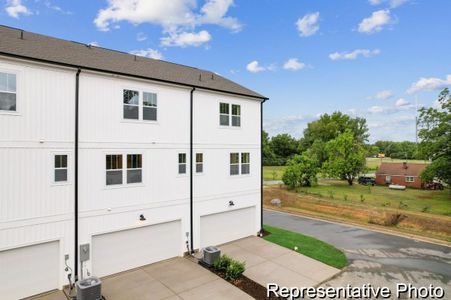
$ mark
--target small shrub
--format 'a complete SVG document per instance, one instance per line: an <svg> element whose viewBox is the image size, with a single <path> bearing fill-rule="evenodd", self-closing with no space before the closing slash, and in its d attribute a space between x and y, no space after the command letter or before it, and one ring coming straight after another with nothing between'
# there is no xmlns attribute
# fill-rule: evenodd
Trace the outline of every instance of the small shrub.
<svg viewBox="0 0 451 300"><path fill-rule="evenodd" d="M365 199L363 194L360 194L360 200L362 203L366 200Z"/></svg>
<svg viewBox="0 0 451 300"><path fill-rule="evenodd" d="M234 280L241 276L242 274L245 270L245 264L246 263L237 261L226 255L222 255L220 258L215 261L213 265L213 269L218 272L223 272L226 280Z"/></svg>
<svg viewBox="0 0 451 300"><path fill-rule="evenodd" d="M213 265L213 269L217 271L225 272L232 262L233 259L230 257L226 255L221 255L220 258L215 261Z"/></svg>
<svg viewBox="0 0 451 300"><path fill-rule="evenodd" d="M234 260L232 260L232 261L225 272L225 279L228 280L234 280L240 277L245 270L245 263Z"/></svg>
<svg viewBox="0 0 451 300"><path fill-rule="evenodd" d="M431 207L432 206L429 205L425 206L422 210L422 212L429 212L431 208Z"/></svg>
<svg viewBox="0 0 451 300"><path fill-rule="evenodd" d="M386 226L395 226L399 224L400 222L406 218L407 218L407 216L402 214L396 213L395 214L391 214L387 215L384 224Z"/></svg>
<svg viewBox="0 0 451 300"><path fill-rule="evenodd" d="M402 201L400 201L398 206L400 210L401 209L405 209L408 208L408 205L406 204Z"/></svg>
<svg viewBox="0 0 451 300"><path fill-rule="evenodd" d="M345 194L344 194L343 198L344 196L344 201L347 201L348 200L348 196L349 195Z"/></svg>

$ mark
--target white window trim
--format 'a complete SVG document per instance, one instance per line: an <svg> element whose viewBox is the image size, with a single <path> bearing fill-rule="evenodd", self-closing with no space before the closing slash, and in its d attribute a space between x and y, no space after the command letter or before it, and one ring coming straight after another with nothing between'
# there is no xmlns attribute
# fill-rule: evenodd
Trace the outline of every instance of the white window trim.
<svg viewBox="0 0 451 300"><path fill-rule="evenodd" d="M251 175L251 152L249 151L244 151L242 152L229 152L228 155L229 166L228 171L229 178L237 178L250 177ZM249 165L249 173L243 174L242 171L242 164L243 166L242 159L242 154L244 153L248 153L249 155L249 163L245 163ZM238 163L233 163L235 164L230 163L230 154L232 154L233 153L238 153L239 158L238 159ZM232 166L233 165L238 165L238 174L233 174L235 175L230 174L230 166Z"/></svg>
<svg viewBox="0 0 451 300"><path fill-rule="evenodd" d="M229 162L229 166L228 171L229 177L239 177L241 174L241 170L240 159L241 153L239 152L229 152L228 158ZM231 154L238 154L238 163L231 163L230 158L231 158ZM236 174L231 174L230 170L232 165L235 166L237 165L238 167L238 173Z"/></svg>
<svg viewBox="0 0 451 300"><path fill-rule="evenodd" d="M250 152L240 152L240 175L245 176L247 176L251 174L251 162L250 158L251 158ZM249 162L247 163L243 163L242 159L242 155L245 153L247 153L249 157ZM249 172L245 174L242 173L242 168L243 164L249 166Z"/></svg>
<svg viewBox="0 0 451 300"><path fill-rule="evenodd" d="M405 176L405 182L410 183L416 182L415 181L415 180L414 176ZM408 179L409 177L409 181Z"/></svg>
<svg viewBox="0 0 451 300"><path fill-rule="evenodd" d="M242 104L237 102L224 100L220 100L217 104L217 107L219 107L218 114L219 112L219 123L218 128L222 129L237 130L241 130L243 126L242 121L243 120L242 115L243 117L242 110ZM220 109L220 105L221 103L228 104L229 106L229 115L228 113L229 121L229 125L221 125L220 122L220 116L223 115L227 115L225 114L221 114ZM232 105L236 105L240 106L240 126L232 126Z"/></svg>
<svg viewBox="0 0 451 300"><path fill-rule="evenodd" d="M241 128L241 124L242 116L241 111L242 113L241 104L237 104L231 103L230 106L230 127L235 128ZM240 121L240 125L238 126L234 126L233 123L233 117L239 116ZM235 106L239 106L240 114L238 115L234 115L233 112L233 108L234 104Z"/></svg>
<svg viewBox="0 0 451 300"><path fill-rule="evenodd" d="M125 172L124 170L125 176L125 182L123 182L123 184L128 185L140 185L142 184L144 180L143 176L144 172L143 170L144 162L144 158L142 154L143 153L126 153L125 155L124 153L123 160L125 156L125 160L126 158L125 165ZM128 183L127 180L128 170L141 170L141 182L132 183ZM128 155L141 155L141 168L128 168Z"/></svg>
<svg viewBox="0 0 451 300"><path fill-rule="evenodd" d="M205 156L204 152L196 152L195 155L195 168L194 173L199 176L204 174L205 169L204 168ZM200 163L197 162L197 154L202 154L202 162ZM197 165L200 164L202 165L202 172L197 172Z"/></svg>
<svg viewBox="0 0 451 300"><path fill-rule="evenodd" d="M17 110L13 111L0 110L0 115L21 116L21 112L19 103L20 103L21 79L21 71L19 70L4 68L0 68L0 72L5 73L12 74L16 75L16 109Z"/></svg>
<svg viewBox="0 0 451 300"><path fill-rule="evenodd" d="M177 152L177 171L177 177L184 177L188 176L188 161L189 156L188 156L187 152ZM179 160L179 154L185 154L185 163L180 163ZM184 164L185 166L185 173L180 173L179 170L179 166L181 165Z"/></svg>
<svg viewBox="0 0 451 300"><path fill-rule="evenodd" d="M140 151L125 152L103 151L102 161L103 181L103 186L105 190L114 189L130 188L139 187L146 187L145 180L146 180L145 175L144 154ZM106 159L106 155L122 155L122 184L108 185L106 183L107 178ZM142 181L139 183L133 183L127 184L127 154L142 154ZM115 169L118 170L120 169Z"/></svg>
<svg viewBox="0 0 451 300"><path fill-rule="evenodd" d="M159 120L159 93L155 90L139 87L122 86L120 90L120 102L122 106L120 111L121 115L121 122L125 123L129 123L152 124L158 124ZM143 104L144 93L152 93L157 95L157 120L143 120L143 109L144 105ZM138 105L134 105L124 104L123 93L124 90L130 90L138 92ZM130 119L124 118L124 105L134 106L138 106L138 119Z"/></svg>
<svg viewBox="0 0 451 300"><path fill-rule="evenodd" d="M49 162L50 170L49 174L51 185L52 186L62 186L71 185L72 183L72 172L71 174L72 166L72 154L73 153L62 150L60 151L52 151L50 154ZM63 181L55 181L55 167L54 163L55 155L67 155L67 181L61 182Z"/></svg>

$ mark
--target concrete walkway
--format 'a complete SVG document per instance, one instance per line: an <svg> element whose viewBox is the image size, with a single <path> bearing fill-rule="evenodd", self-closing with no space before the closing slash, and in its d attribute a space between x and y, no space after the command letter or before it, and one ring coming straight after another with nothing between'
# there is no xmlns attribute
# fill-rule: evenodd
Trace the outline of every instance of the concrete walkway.
<svg viewBox="0 0 451 300"><path fill-rule="evenodd" d="M226 254L240 261L245 261L246 265L246 270L244 275L265 287L270 283L276 283L280 286L293 287L304 287L315 286L324 281L339 273L339 270L291 250L280 246L257 237L253 236L225 244L220 246L222 254Z"/></svg>
<svg viewBox="0 0 451 300"><path fill-rule="evenodd" d="M102 278L102 295L108 300L127 300L131 299L135 300L160 299L170 300L175 299L184 299L188 300L195 299L232 299L245 300L253 298L234 286L197 264L185 258L178 257L117 274ZM63 293L59 291L34 299L45 300L65 300Z"/></svg>

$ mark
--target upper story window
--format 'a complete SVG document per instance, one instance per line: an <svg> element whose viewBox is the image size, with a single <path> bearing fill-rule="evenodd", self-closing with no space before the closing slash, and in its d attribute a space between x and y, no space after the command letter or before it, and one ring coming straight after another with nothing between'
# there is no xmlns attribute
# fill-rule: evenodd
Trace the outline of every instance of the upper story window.
<svg viewBox="0 0 451 300"><path fill-rule="evenodd" d="M139 118L139 93L138 91L130 90L125 90L124 88L123 93L123 115L124 119L133 119L138 120Z"/></svg>
<svg viewBox="0 0 451 300"><path fill-rule="evenodd" d="M230 121L229 120L230 116L228 115L230 114L229 105L228 103L220 103L220 125L223 126L229 126Z"/></svg>
<svg viewBox="0 0 451 300"><path fill-rule="evenodd" d="M143 95L143 120L147 120L156 121L157 119L157 94L153 93L144 92Z"/></svg>
<svg viewBox="0 0 451 300"><path fill-rule="evenodd" d="M16 111L16 74L4 73L0 72L0 111Z"/></svg>
<svg viewBox="0 0 451 300"><path fill-rule="evenodd" d="M241 153L230 153L230 175L240 175L240 171L242 175L246 174L250 174L250 153L245 152Z"/></svg>
<svg viewBox="0 0 451 300"><path fill-rule="evenodd" d="M232 126L239 127L240 127L241 123L241 112L240 105L234 105L233 103L232 108Z"/></svg>
<svg viewBox="0 0 451 300"><path fill-rule="evenodd" d="M142 155L140 154L130 154L128 155L127 156L127 182L128 184L133 183L141 183L142 181Z"/></svg>
<svg viewBox="0 0 451 300"><path fill-rule="evenodd" d="M414 182L414 176L405 176L405 182Z"/></svg>
<svg viewBox="0 0 451 300"><path fill-rule="evenodd" d="M106 155L106 185L115 185L122 184L123 180L122 169L122 155Z"/></svg>
<svg viewBox="0 0 451 300"><path fill-rule="evenodd" d="M196 173L203 173L203 153L196 153Z"/></svg>
<svg viewBox="0 0 451 300"><path fill-rule="evenodd" d="M249 174L250 172L250 153L241 153L241 174Z"/></svg>
<svg viewBox="0 0 451 300"><path fill-rule="evenodd" d="M227 126L240 127L241 125L241 109L240 105L234 104L225 103L221 102L219 107L220 111L220 126Z"/></svg>
<svg viewBox="0 0 451 300"><path fill-rule="evenodd" d="M68 180L68 156L66 155L55 155L54 158L54 182L59 182L57 183L63 182L67 182Z"/></svg>
<svg viewBox="0 0 451 300"><path fill-rule="evenodd" d="M181 174L186 174L186 153L179 153L178 156L178 173Z"/></svg>

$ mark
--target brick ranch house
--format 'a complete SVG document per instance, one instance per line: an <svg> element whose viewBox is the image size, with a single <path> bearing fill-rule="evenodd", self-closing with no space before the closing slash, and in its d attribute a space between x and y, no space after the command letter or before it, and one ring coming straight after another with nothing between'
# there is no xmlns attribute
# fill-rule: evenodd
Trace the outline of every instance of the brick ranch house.
<svg viewBox="0 0 451 300"><path fill-rule="evenodd" d="M402 163L381 163L380 167L376 172L376 184L380 185L393 184L401 185L409 187L418 188L423 188L423 183L421 180L420 175L427 166L427 164L416 163L415 164L404 162Z"/></svg>

